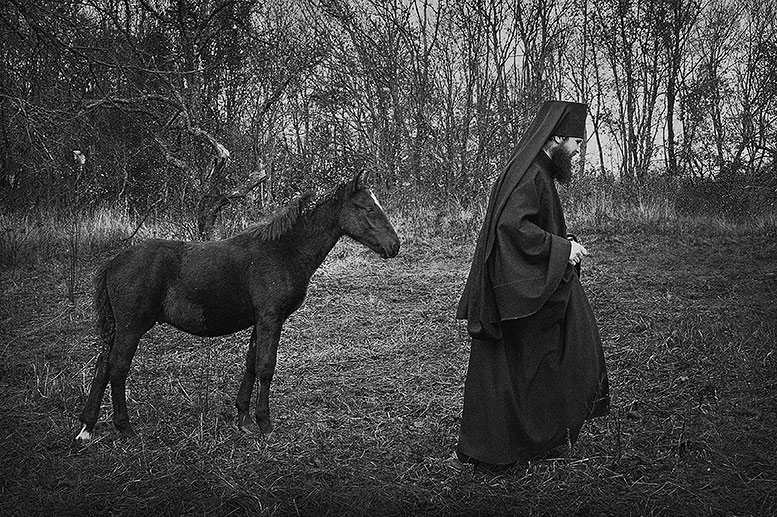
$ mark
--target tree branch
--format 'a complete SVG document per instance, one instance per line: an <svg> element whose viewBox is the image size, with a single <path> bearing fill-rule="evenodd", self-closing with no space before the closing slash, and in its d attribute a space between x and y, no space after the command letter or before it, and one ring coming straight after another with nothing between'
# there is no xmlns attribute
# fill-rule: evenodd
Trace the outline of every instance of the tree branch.
<svg viewBox="0 0 777 517"><path fill-rule="evenodd" d="M158 135L154 134L153 137L156 142L162 150L164 155L167 162L177 168L184 172L191 177L195 177L194 172L190 165L186 162L176 157L172 154L167 146Z"/></svg>

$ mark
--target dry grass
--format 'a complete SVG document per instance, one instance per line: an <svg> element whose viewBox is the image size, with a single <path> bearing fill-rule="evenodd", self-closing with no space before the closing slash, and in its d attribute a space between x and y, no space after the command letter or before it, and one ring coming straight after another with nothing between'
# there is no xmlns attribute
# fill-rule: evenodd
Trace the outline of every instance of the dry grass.
<svg viewBox="0 0 777 517"><path fill-rule="evenodd" d="M584 268L583 282L599 317L613 392L613 414L588 424L570 457L532 463L512 475L488 479L469 470L457 474L442 464L456 443L469 340L452 315L471 256L472 242L442 238L406 222L398 225L406 243L398 258L385 262L350 241L339 244L313 279L306 303L285 325L271 399L275 430L269 437L243 436L232 429L235 399L249 333L204 340L163 327L154 328L141 343L129 380L130 415L140 436L121 441L112 428L109 395L104 400L98 439L85 448L72 446L97 350L90 322L88 275L82 277L76 305L67 303L63 269L44 265L3 271L0 342L0 512L4 515L162 514L253 515L767 515L777 513L777 456L773 439L777 426L777 302L777 236L772 227L703 226L703 231L678 229L685 225L607 226L579 235L593 255ZM93 270L97 257L83 268Z"/></svg>

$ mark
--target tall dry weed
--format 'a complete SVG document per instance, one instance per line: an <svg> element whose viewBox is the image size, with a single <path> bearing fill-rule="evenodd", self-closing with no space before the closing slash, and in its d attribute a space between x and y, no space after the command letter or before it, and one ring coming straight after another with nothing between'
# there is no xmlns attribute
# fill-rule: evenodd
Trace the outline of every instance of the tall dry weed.
<svg viewBox="0 0 777 517"><path fill-rule="evenodd" d="M634 226L650 229L670 227L692 227L699 231L733 231L744 228L759 230L772 229L777 225L777 209L764 211L763 206L746 217L733 217L727 210L725 200L711 198L696 211L683 202L689 194L682 186L664 178L638 188L627 186L611 178L586 175L559 189L570 231L609 231ZM8 212L0 210L0 267L7 269L40 264L55 260L64 261L71 257L72 242L79 242L79 254L84 257L102 253L147 238L194 240L197 234L193 218L175 214L156 214L152 217L132 217L123 209L105 206L84 213L80 218L77 239L73 236L73 226L68 214L53 209L39 208L25 212ZM474 199L465 195L440 197L434 192L397 191L381 197L389 216L403 240L423 243L442 237L456 241L474 239L481 227L487 204L486 194ZM215 233L219 238L228 237L249 226L261 216L261 210L245 204L232 207L221 216ZM713 210L717 202L721 210Z"/></svg>

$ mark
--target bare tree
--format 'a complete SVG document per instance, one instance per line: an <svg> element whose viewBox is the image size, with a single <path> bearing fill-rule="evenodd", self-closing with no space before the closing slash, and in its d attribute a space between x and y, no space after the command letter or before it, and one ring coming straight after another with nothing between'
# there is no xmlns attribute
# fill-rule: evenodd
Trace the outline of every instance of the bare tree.
<svg viewBox="0 0 777 517"><path fill-rule="evenodd" d="M634 2L630 0L597 0L593 27L596 44L607 66L608 79L613 84L609 93L605 91L602 100L603 105L614 104L616 110L604 109L603 121L610 131L622 157L620 178L638 185L645 180L653 160L657 133L661 127L658 109L659 88L664 82L665 69L661 64L661 51L654 14L657 0Z"/></svg>
<svg viewBox="0 0 777 517"><path fill-rule="evenodd" d="M713 1L703 10L693 36L690 51L695 60L688 66L683 83L681 103L682 107L683 140L679 168L695 176L711 175L713 170L721 171L725 168L727 139L724 123L725 100L730 94L727 77L732 61L740 58L739 29L744 10L741 5L736 6L725 2ZM713 143L711 153L709 143Z"/></svg>
<svg viewBox="0 0 777 517"><path fill-rule="evenodd" d="M686 52L687 43L701 11L701 3L697 0L661 0L656 6L655 18L658 34L661 38L662 48L665 58L666 74L666 83L665 100L666 104L665 127L666 168L671 175L678 175L680 171L676 152L675 115L679 90L678 82Z"/></svg>
<svg viewBox="0 0 777 517"><path fill-rule="evenodd" d="M247 119L259 123L290 89L298 86L298 80L322 58L314 39L293 16L293 8L276 4L268 8L256 0L183 0L169 4L139 0L116 1L86 0L63 3L44 0L9 4L0 14L3 25L24 27L18 38L2 38L11 64L26 67L18 84L30 79L52 95L51 81L33 79L29 68L35 57L9 54L31 40L37 42L48 63L59 63L59 75L68 79L67 91L59 90L60 98L35 97L24 90L13 96L14 86L3 87L3 131L9 135L9 113L29 105L28 113L50 114L46 117L79 121L81 127L53 132L65 135L79 134L75 140L92 140L92 146L43 138L35 139L62 148L91 149L97 156L88 160L97 176L121 177L121 192L126 192L128 185L143 183L146 197L156 197L176 191L196 217L200 237L211 237L216 214L226 203L244 196L264 180L263 157L248 134ZM35 126L30 135L54 125L27 115L18 119ZM99 156L123 149L123 163L114 156ZM50 66L38 67L44 73Z"/></svg>
<svg viewBox="0 0 777 517"><path fill-rule="evenodd" d="M336 59L339 60L340 80L350 91L350 118L372 149L378 175L388 189L396 183L399 176L401 150L407 104L405 100L406 93L404 85L408 59L401 28L405 15L405 10L398 1L389 0L351 4L346 0L323 0L319 5L321 12L336 24L343 33L337 39Z"/></svg>
<svg viewBox="0 0 777 517"><path fill-rule="evenodd" d="M442 18L445 14L446 3L435 2L436 6L428 0L421 0L413 3L404 20L397 23L407 49L410 72L408 79L408 98L413 124L412 131L405 131L405 138L409 145L409 168L411 177L419 184L427 178L422 178L422 165L426 151L427 140L435 133L432 125L434 121L434 96L436 85L436 64L433 60L439 40L440 26ZM433 174L439 172L432 169Z"/></svg>
<svg viewBox="0 0 777 517"><path fill-rule="evenodd" d="M742 58L733 63L733 73L735 98L739 112L737 117L732 117L733 125L732 132L736 140L732 150L732 167L743 171L750 180L762 169L765 161L773 158L777 145L774 144L777 133L775 126L777 122L777 4L773 2L748 2L748 8L742 25L741 40Z"/></svg>

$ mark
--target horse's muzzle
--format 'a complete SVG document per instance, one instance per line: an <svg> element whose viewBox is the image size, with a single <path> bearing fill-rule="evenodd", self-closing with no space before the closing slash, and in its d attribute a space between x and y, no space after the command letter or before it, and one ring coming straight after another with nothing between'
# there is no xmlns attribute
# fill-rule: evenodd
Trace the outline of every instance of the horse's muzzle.
<svg viewBox="0 0 777 517"><path fill-rule="evenodd" d="M398 253L400 249L400 242L397 238L397 240L388 245L382 246L381 249L380 256L385 259L391 258L395 257Z"/></svg>

